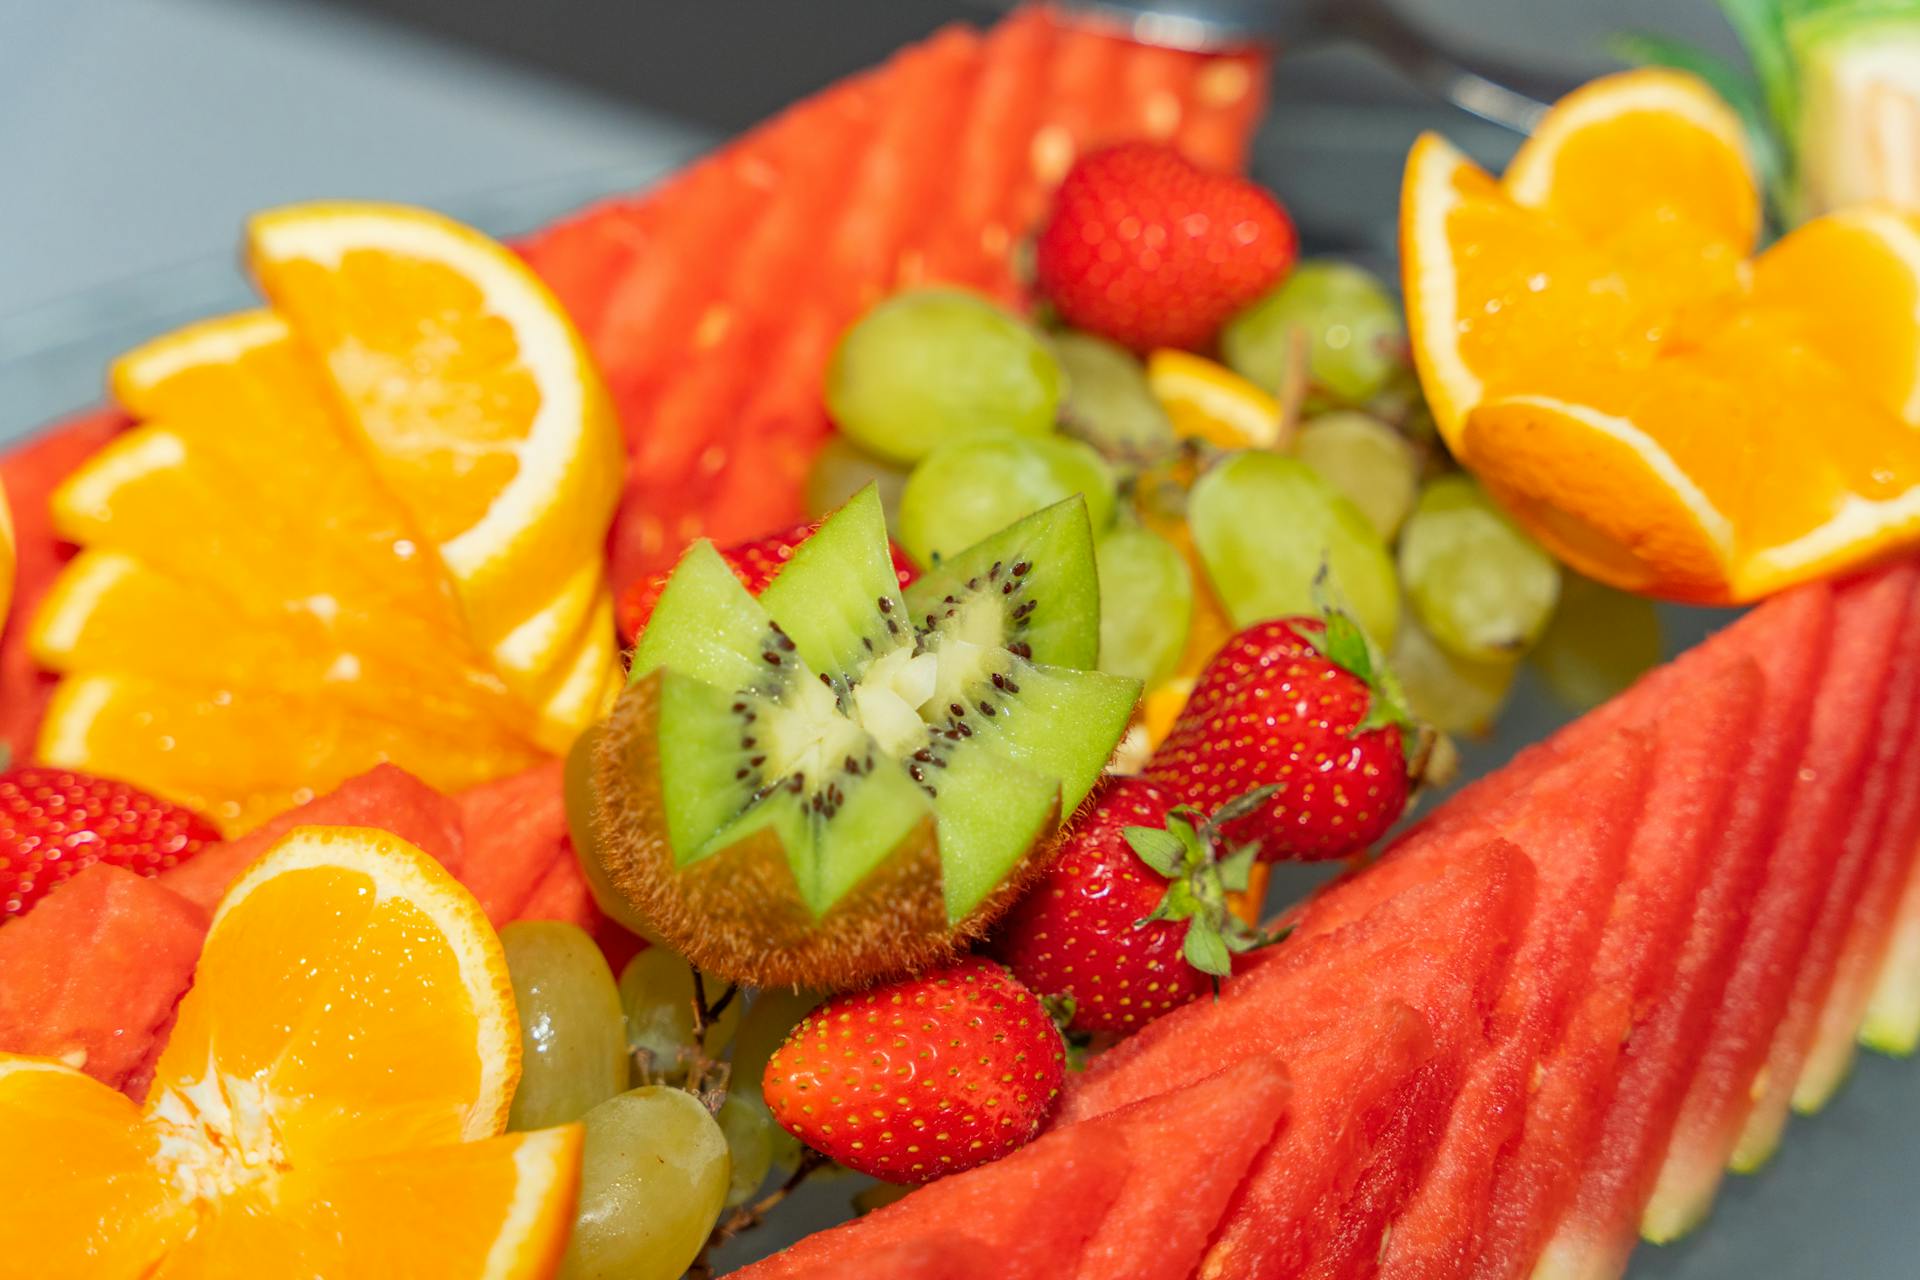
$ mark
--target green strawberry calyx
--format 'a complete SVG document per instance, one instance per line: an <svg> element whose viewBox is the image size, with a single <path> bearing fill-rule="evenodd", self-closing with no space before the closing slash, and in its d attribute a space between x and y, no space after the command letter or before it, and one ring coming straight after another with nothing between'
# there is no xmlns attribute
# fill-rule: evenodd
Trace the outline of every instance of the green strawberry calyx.
<svg viewBox="0 0 1920 1280"><path fill-rule="evenodd" d="M1361 681L1369 691L1367 711L1349 735L1356 737L1377 729L1398 727L1410 783L1418 784L1432 752L1435 736L1433 729L1414 714L1403 689L1381 650L1353 617L1335 600L1328 579L1328 567L1323 564L1313 584L1322 630L1318 643L1322 656Z"/></svg>
<svg viewBox="0 0 1920 1280"><path fill-rule="evenodd" d="M1163 827L1129 826L1122 831L1129 847L1141 861L1170 882L1153 913L1135 922L1136 930L1158 921L1187 922L1182 955L1192 967L1218 980L1231 974L1232 957L1277 942L1284 936L1249 926L1229 909L1228 894L1246 891L1259 849L1258 840L1229 847L1220 830L1223 825L1257 811L1278 789L1267 785L1229 801L1210 817L1187 805L1172 809Z"/></svg>

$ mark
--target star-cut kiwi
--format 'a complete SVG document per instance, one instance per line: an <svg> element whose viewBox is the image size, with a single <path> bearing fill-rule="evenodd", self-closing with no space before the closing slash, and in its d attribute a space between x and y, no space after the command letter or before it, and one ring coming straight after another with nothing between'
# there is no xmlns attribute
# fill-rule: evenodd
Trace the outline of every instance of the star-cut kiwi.
<svg viewBox="0 0 1920 1280"><path fill-rule="evenodd" d="M1007 908L1050 853L1052 834L1098 778L1135 707L1139 683L1091 670L1099 645L1099 602L1090 523L1078 497L1040 511L941 563L903 593L894 574L880 500L870 487L825 521L757 600L744 589L709 543L695 544L676 567L632 659L633 680L595 741L590 768L591 844L608 881L657 935L704 970L757 986L841 987L920 968L953 954Z"/></svg>

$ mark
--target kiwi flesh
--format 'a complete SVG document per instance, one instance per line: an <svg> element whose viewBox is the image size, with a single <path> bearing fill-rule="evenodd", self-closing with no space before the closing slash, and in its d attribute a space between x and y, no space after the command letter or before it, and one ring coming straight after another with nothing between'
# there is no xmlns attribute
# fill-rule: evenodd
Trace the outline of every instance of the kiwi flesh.
<svg viewBox="0 0 1920 1280"><path fill-rule="evenodd" d="M1139 683L1091 670L1099 646L1098 589L1090 524L1078 497L1045 509L945 561L902 593L890 562L880 499L870 487L829 518L755 600L708 544L695 544L674 572L633 655L633 680L589 750L586 839L610 885L655 934L704 970L756 986L845 987L934 964L982 933L1045 862L1055 830L1097 780L1137 701Z"/></svg>

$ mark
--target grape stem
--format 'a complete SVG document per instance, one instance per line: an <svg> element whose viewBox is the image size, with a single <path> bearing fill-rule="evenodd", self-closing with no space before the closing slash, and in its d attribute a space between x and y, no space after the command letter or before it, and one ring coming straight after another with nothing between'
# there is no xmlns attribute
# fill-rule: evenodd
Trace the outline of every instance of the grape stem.
<svg viewBox="0 0 1920 1280"><path fill-rule="evenodd" d="M815 1172L832 1163L828 1157L810 1148L804 1148L800 1159L793 1171L781 1184L759 1200L739 1208L716 1225L698 1257L687 1273L688 1280L711 1280L714 1274L710 1252L735 1236L758 1227L769 1213L793 1193Z"/></svg>

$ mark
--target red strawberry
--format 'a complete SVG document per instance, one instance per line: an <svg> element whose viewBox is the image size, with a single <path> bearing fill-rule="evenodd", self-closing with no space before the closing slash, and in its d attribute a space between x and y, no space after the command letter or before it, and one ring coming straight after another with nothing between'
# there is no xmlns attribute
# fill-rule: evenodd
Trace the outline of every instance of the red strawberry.
<svg viewBox="0 0 1920 1280"><path fill-rule="evenodd" d="M1181 802L1206 810L1261 786L1276 788L1266 805L1224 827L1234 840L1259 841L1262 860L1336 858L1359 850L1385 833L1403 812L1428 738L1405 709L1395 682L1356 624L1335 611L1325 619L1299 617L1260 623L1233 636L1205 668L1173 728L1149 761L1143 775Z"/></svg>
<svg viewBox="0 0 1920 1280"><path fill-rule="evenodd" d="M1037 243L1036 268L1039 288L1069 323L1142 351L1157 347L1202 348L1210 344L1227 319L1283 279L1297 256L1297 235L1285 210L1271 194L1241 177L1204 172L1167 145L1137 142L1088 153L1066 175Z"/></svg>
<svg viewBox="0 0 1920 1280"><path fill-rule="evenodd" d="M1161 789L1139 777L1109 778L1078 816L1043 879L1013 909L996 938L996 950L1024 985L1044 995L1072 997L1071 1030L1125 1035L1209 990L1231 970L1231 956L1265 940L1231 912L1225 895L1246 889L1254 849L1217 860L1217 826L1175 806Z"/></svg>
<svg viewBox="0 0 1920 1280"><path fill-rule="evenodd" d="M777 533L721 549L721 555L750 592L757 594L767 586L791 558L794 552L817 528L817 523L806 523ZM619 629L626 642L632 643L644 628L671 575L670 569L637 581L620 597L617 610ZM918 575L918 570L899 547L889 544L896 573L902 587L909 585Z"/></svg>
<svg viewBox="0 0 1920 1280"><path fill-rule="evenodd" d="M763 1095L777 1121L797 1139L851 1168L894 1183L921 1183L999 1158L1033 1138L1054 1108L1064 1077L1065 1052L1061 1035L1038 998L991 960L973 956L909 980L833 998L806 1016L770 1058L763 1079Z"/></svg>
<svg viewBox="0 0 1920 1280"><path fill-rule="evenodd" d="M65 770L38 766L19 766L0 773L0 920L24 914L51 889L98 861L151 877L190 858L221 835L201 816L124 784Z"/></svg>

